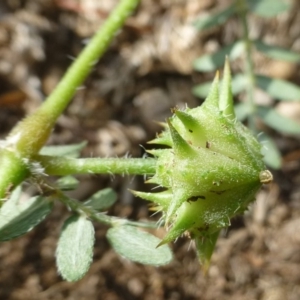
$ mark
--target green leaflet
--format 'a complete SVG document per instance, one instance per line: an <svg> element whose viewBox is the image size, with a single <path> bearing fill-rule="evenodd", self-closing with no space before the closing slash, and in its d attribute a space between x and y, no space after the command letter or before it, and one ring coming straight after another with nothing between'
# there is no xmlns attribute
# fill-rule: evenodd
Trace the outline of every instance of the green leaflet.
<svg viewBox="0 0 300 300"><path fill-rule="evenodd" d="M118 254L132 261L138 262L144 264L158 266L168 264L172 259L172 253L169 248L165 245L161 247L157 248L160 241L158 238L146 232L142 231L135 227L126 225L128 226L117 226L112 228L108 230L107 237L111 245Z"/></svg>
<svg viewBox="0 0 300 300"><path fill-rule="evenodd" d="M282 160L281 155L278 148L274 142L267 134L263 133L264 134L260 134L258 138L262 145L262 149L261 151L264 156L264 160L266 164L275 169L279 169L280 168L282 163L281 160Z"/></svg>
<svg viewBox="0 0 300 300"><path fill-rule="evenodd" d="M69 145L68 145L46 146L41 149L39 153L41 155L60 156L74 157L73 158L79 157L80 153L81 150L86 146L87 142L81 142L81 143Z"/></svg>
<svg viewBox="0 0 300 300"><path fill-rule="evenodd" d="M238 41L224 47L218 51L212 54L210 54L204 55L198 58L194 61L194 69L198 71L205 72L213 71L222 66L226 57L229 57L230 60L234 60L242 54L244 50L244 42L242 41Z"/></svg>
<svg viewBox="0 0 300 300"><path fill-rule="evenodd" d="M259 40L255 40L257 41L253 41L253 43L258 51L262 52L263 53L267 56L271 58L285 61L289 62L298 63L300 62L300 54L296 53L284 48L272 45L265 44L265 43Z"/></svg>
<svg viewBox="0 0 300 300"><path fill-rule="evenodd" d="M273 17L289 9L291 5L291 4L287 3L287 1L277 0L247 0L249 8L254 13L262 17Z"/></svg>
<svg viewBox="0 0 300 300"><path fill-rule="evenodd" d="M284 134L289 134L300 135L300 128L299 124L292 120L279 114L277 111L272 108L260 106L257 109L257 111L258 115L263 119L264 123L271 127L272 128Z"/></svg>
<svg viewBox="0 0 300 300"><path fill-rule="evenodd" d="M230 5L223 10L221 11L202 18L196 21L194 25L199 30L203 30L207 29L220 25L224 23L235 13L235 9L234 5Z"/></svg>
<svg viewBox="0 0 300 300"><path fill-rule="evenodd" d="M88 200L84 202L84 205L91 207L96 210L104 210L109 208L110 207L115 203L117 199L117 195L115 191L110 188L106 188L104 189L99 191L92 195Z"/></svg>
<svg viewBox="0 0 300 300"><path fill-rule="evenodd" d="M73 190L77 188L79 184L79 182L75 177L68 175L70 176L66 176L62 177L56 181L56 186L57 184L58 188L66 191L71 190Z"/></svg>
<svg viewBox="0 0 300 300"><path fill-rule="evenodd" d="M256 75L256 82L258 87L265 91L270 95L276 99L288 101L299 101L300 97L300 88L296 85L291 83L284 80L272 78L266 76L260 75Z"/></svg>
<svg viewBox="0 0 300 300"><path fill-rule="evenodd" d="M45 197L41 196L33 197L29 199L20 199L21 191L21 187L17 187L12 194L10 198L4 204L1 208L0 213L0 241L7 241L22 235L26 233L32 229L38 224L51 212L53 204Z"/></svg>
<svg viewBox="0 0 300 300"><path fill-rule="evenodd" d="M58 271L65 280L70 281L76 281L82 278L88 271L93 258L94 234L94 228L92 222L84 216L74 215L66 220L62 228L56 252L56 260Z"/></svg>

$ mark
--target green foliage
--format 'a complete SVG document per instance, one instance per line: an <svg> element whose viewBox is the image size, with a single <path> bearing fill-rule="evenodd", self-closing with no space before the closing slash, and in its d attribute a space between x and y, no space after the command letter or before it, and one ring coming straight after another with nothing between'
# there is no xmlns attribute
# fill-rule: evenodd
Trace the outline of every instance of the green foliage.
<svg viewBox="0 0 300 300"><path fill-rule="evenodd" d="M194 23L195 27L199 30L205 30L210 29L216 26L223 25L231 16L235 15L239 7L255 14L262 17L274 17L280 13L282 13L290 9L290 4L285 2L282 0L232 0L233 4L232 4L220 11L213 13L198 20Z"/></svg>
<svg viewBox="0 0 300 300"><path fill-rule="evenodd" d="M266 92L271 96L276 99L284 101L299 101L300 97L300 88L297 86L284 80L276 79L265 76L260 75L256 75L255 79L257 86Z"/></svg>
<svg viewBox="0 0 300 300"><path fill-rule="evenodd" d="M117 226L112 228L108 230L107 237L111 245L116 252L120 255L132 261L148 265L158 266L168 264L172 259L172 253L169 248L165 245L161 247L157 248L157 246L161 241L154 236L146 232L140 230L135 227L126 225L128 226Z"/></svg>
<svg viewBox="0 0 300 300"><path fill-rule="evenodd" d="M247 10L259 16L269 18L273 17L290 9L290 4L285 2L282 0L232 0L233 4L232 4L220 11L214 13L210 15L204 17L198 20L194 23L195 27L199 30L205 30L213 28L213 27L222 25L231 17L237 12L237 6L241 6L242 8Z"/></svg>
<svg viewBox="0 0 300 300"><path fill-rule="evenodd" d="M23 199L20 197L21 193L21 188L19 187L15 189L10 198L5 203L2 207L0 213L0 241L7 241L22 235L28 232L42 221L51 211L53 206L51 202L45 197L41 196L33 197L29 199Z"/></svg>
<svg viewBox="0 0 300 300"><path fill-rule="evenodd" d="M199 58L194 61L194 69L198 71L205 72L213 71L222 66L223 66L226 57L230 58L229 59L229 60L233 60L239 57L245 50L244 44L242 41L238 41L236 42L235 42L230 45L224 47L218 51L212 54L203 55L203 56Z"/></svg>
<svg viewBox="0 0 300 300"><path fill-rule="evenodd" d="M50 155L59 156L63 156L75 158L79 157L80 155L81 150L85 147L87 143L85 142L81 142L81 143L69 145L51 146L47 146L43 147L38 154L52 156Z"/></svg>
<svg viewBox="0 0 300 300"><path fill-rule="evenodd" d="M210 16L208 16L195 22L195 25L197 29L202 30L208 29L215 26L220 25L221 25L227 21L227 19L233 15L235 11L235 9L233 5L231 5L223 10L214 14Z"/></svg>
<svg viewBox="0 0 300 300"><path fill-rule="evenodd" d="M258 139L262 145L262 149L261 152L264 157L264 159L265 163L274 169L279 169L281 166L280 162L281 160L281 155L278 149L273 140L267 134L263 133L258 136Z"/></svg>
<svg viewBox="0 0 300 300"><path fill-rule="evenodd" d="M271 108L263 107L259 106L258 108L257 106L257 112L260 117L264 122L266 124L272 128L282 133L283 134L300 134L300 125L295 122L294 121L282 116L273 109Z"/></svg>
<svg viewBox="0 0 300 300"><path fill-rule="evenodd" d="M149 151L155 158L77 158L85 143L66 146L43 146L52 130L55 122L91 69L95 60L101 56L129 14L138 5L138 0L121 0L118 6L70 68L51 95L33 115L27 117L14 128L6 140L0 142L0 197L2 206L0 212L0 241L6 241L27 233L44 219L52 211L54 201L60 201L71 211L71 215L63 224L56 252L56 260L59 273L67 281L77 281L86 274L92 261L95 236L93 222L99 222L109 227L107 234L108 241L118 254L132 261L157 266L169 263L172 259L172 253L166 244L185 233L195 241L199 262L207 268L220 231L230 225L230 218L242 213L255 198L255 194L262 184L272 182L272 174L265 168L261 153L261 146L248 130L236 118L232 96L249 86L249 78L242 73L233 77L233 89L231 89L231 78L228 60L225 65L223 80L220 84L217 75L209 93L207 87L195 87L195 94L208 96L202 106L191 109L173 110L174 114L166 123L164 132L150 143L160 144L163 148ZM82 202L68 196L64 192L78 187L80 181L75 178L75 174L131 174L153 176L147 181L164 188L164 192L156 193L133 192L134 194L152 202L157 206L153 209L163 212L163 221L168 231L163 240L137 228L156 228L157 224L132 221L108 215L104 210L108 210L116 201L116 193L108 188L101 190ZM299 132L294 123L279 116L276 111L266 107L255 107L249 102L236 107L240 119L255 114L271 127L289 134ZM202 71L212 70L223 64L224 56L234 59L249 48L244 41L239 41L214 55L202 57L195 62L195 67ZM252 74L251 79L271 94L276 94L277 99L284 98L276 86L289 91L291 99L299 93L296 87L287 83ZM203 29L222 24L237 11L235 4L197 24L198 28ZM268 56L297 61L298 57L288 51L267 46L258 41L250 41ZM279 166L279 154L271 139L263 136L264 147L262 152L273 150L266 155L266 161L275 168ZM36 187L40 195L25 199L21 197L21 183L25 180ZM262 14L263 2L248 0L248 5L256 14ZM269 15L287 8L274 1L274 6ZM47 178L51 175L63 176L55 182ZM283 131L281 127L283 123L287 125Z"/></svg>
<svg viewBox="0 0 300 300"><path fill-rule="evenodd" d="M76 281L82 278L88 271L92 261L94 241L95 240L93 223L84 216L77 215L73 215L65 221L60 236L56 252L56 261L58 270L62 277L68 281Z"/></svg>
<svg viewBox="0 0 300 300"><path fill-rule="evenodd" d="M289 62L298 63L300 62L300 54L296 53L284 48L279 47L272 45L273 46L266 44L260 40L256 40L252 42L257 50L257 51L261 52L267 56L273 59L275 59Z"/></svg>
<svg viewBox="0 0 300 300"><path fill-rule="evenodd" d="M110 207L116 200L116 194L110 189L106 189L97 193L82 203L65 195L63 191L77 188L79 181L71 175L78 173L90 174L95 172L100 173L112 174L112 172L124 174L151 174L155 164L154 160L138 159L121 159L77 160L81 150L86 144L85 142L74 145L51 146L43 147L50 134L57 119L69 103L77 89L85 79L97 60L101 57L129 15L138 4L139 0L121 0L112 13L72 65L54 90L37 111L20 122L0 145L0 197L2 206L0 212L0 241L6 241L12 239L28 232L44 219L52 209L54 201L60 201L74 213L64 224L57 248L57 263L59 272L66 280L75 281L81 278L87 271L91 262L94 240L94 229L91 220L111 226L127 225L146 227L154 227L151 223L134 222L109 216L99 211ZM21 192L20 184L26 179L37 187L41 195L26 199L20 198ZM59 175L59 170L66 176L53 183L48 179L47 175ZM146 244L148 239L152 235L148 235L143 237ZM163 264L161 259L158 264ZM96 170L91 171L96 166ZM156 243L160 242L156 239Z"/></svg>
<svg viewBox="0 0 300 300"><path fill-rule="evenodd" d="M66 176L61 178L56 181L56 184L58 188L64 191L73 190L77 188L79 184L79 182L75 177L71 176Z"/></svg>
<svg viewBox="0 0 300 300"><path fill-rule="evenodd" d="M99 191L92 195L88 200L84 202L84 205L88 207L92 207L93 209L101 211L102 210L108 209L110 207L116 202L117 198L117 194L110 188L106 188L104 189Z"/></svg>
<svg viewBox="0 0 300 300"><path fill-rule="evenodd" d="M284 101L299 101L300 97L300 88L297 86L287 81L273 78L254 73L251 58L252 48L270 58L295 63L300 63L300 55L289 50L273 45L269 45L260 40L250 40L248 31L247 16L250 12L261 17L266 17L270 18L275 16L290 9L290 5L281 0L234 0L233 4L196 22L195 26L200 30L208 29L218 25L223 24L234 15L238 15L241 20L241 26L243 29L243 37L230 45L225 46L215 53L204 55L195 60L194 65L195 70L203 72L213 71L221 66L227 56L231 61L246 53L245 64L245 74L235 74L232 82L233 90L233 96L246 91L248 103L238 105L236 109L238 119L243 120L248 119L249 124L255 124L254 120L258 118L269 127L285 134L300 134L299 125L292 121L278 114L275 110L270 107L255 107L253 96L253 90L255 86L263 90L272 97L277 100ZM281 164L281 158L274 142L270 142L270 138L265 142L269 145L265 159L266 163L274 168L280 168ZM208 91L209 83L203 83L193 88L193 93L199 97L204 98ZM257 128L251 128L256 132ZM272 162L270 158L277 160Z"/></svg>
<svg viewBox="0 0 300 300"><path fill-rule="evenodd" d="M249 9L250 10L254 13L262 17L274 17L280 13L284 12L290 8L290 4L282 0L247 0L247 4Z"/></svg>

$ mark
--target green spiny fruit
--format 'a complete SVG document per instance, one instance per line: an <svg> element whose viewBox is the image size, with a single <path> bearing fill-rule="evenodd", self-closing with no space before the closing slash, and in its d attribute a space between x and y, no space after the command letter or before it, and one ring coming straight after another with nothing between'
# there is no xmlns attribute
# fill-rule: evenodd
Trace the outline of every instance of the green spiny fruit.
<svg viewBox="0 0 300 300"><path fill-rule="evenodd" d="M220 230L229 226L231 218L244 212L250 203L255 200L255 195L263 183L272 182L272 174L265 168L260 150L261 146L248 129L241 124L235 117L231 89L231 79L229 66L226 62L224 70L223 82L219 92L219 79L217 73L209 94L202 106L193 109L187 108L183 110L173 109L173 115L167 122L165 131L150 143L165 145L167 148L148 151L157 158L156 174L148 181L166 189L162 192L154 193L133 192L138 196L153 202L157 205L156 209L162 211L165 219L165 223L169 230L161 244L167 243L186 233L195 241L200 262L207 268Z"/></svg>

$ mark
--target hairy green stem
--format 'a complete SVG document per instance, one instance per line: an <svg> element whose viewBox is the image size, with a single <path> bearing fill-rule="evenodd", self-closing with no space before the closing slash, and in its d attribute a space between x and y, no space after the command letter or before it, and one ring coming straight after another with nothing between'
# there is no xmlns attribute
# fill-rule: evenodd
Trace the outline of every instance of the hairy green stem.
<svg viewBox="0 0 300 300"><path fill-rule="evenodd" d="M152 158L84 158L78 159L62 157L46 156L39 155L34 158L44 167L46 173L50 175L61 175L84 174L115 174L136 175L153 174L155 173L156 165L157 160Z"/></svg>
<svg viewBox="0 0 300 300"><path fill-rule="evenodd" d="M81 85L87 76L109 46L112 40L123 25L126 19L132 12L140 1L138 0L122 0L112 13L110 15L99 31L94 36L86 47L81 53L79 57L76 59L55 89L41 107L40 110L45 110L51 113L55 119L59 117L66 107L75 93L77 88Z"/></svg>
<svg viewBox="0 0 300 300"><path fill-rule="evenodd" d="M245 69L248 80L247 89L247 96L248 104L250 111L248 118L248 125L254 134L256 131L255 120L256 108L254 98L255 80L254 69L252 61L252 41L249 37L249 31L247 19L247 4L246 0L237 0L237 10L241 19L243 32L243 38L245 49Z"/></svg>
<svg viewBox="0 0 300 300"><path fill-rule="evenodd" d="M21 157L25 157L29 158L38 153L40 149L44 144L48 138L57 119L62 113L72 99L77 89L84 81L96 63L106 50L113 39L124 23L129 14L132 12L139 2L139 0L121 0L119 4L111 14L99 30L69 68L64 76L51 94L35 113L26 118L15 127L12 131L9 138L9 144L14 144L10 146L19 153Z"/></svg>

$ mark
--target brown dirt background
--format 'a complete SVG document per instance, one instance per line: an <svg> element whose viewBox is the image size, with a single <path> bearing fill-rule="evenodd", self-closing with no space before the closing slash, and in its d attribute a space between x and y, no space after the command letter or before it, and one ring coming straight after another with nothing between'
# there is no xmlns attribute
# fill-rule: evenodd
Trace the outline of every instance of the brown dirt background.
<svg viewBox="0 0 300 300"><path fill-rule="evenodd" d="M275 182L263 188L257 196L257 200L244 217L233 220L231 228L222 234L212 259L211 267L205 277L201 271L193 247L187 239L182 238L172 245L176 257L170 265L158 268L140 265L122 259L111 250L105 238L106 227L96 223L96 240L94 261L88 274L76 284L63 281L57 273L55 265L55 249L60 228L68 213L64 207L57 205L51 215L35 229L25 236L0 245L0 299L75 300L83 299L134 300L170 299L201 300L223 299L238 300L300 300L300 175L299 171L300 155L299 137L281 135L267 128L261 128L272 135L283 155L283 169L274 172ZM136 158L144 154L144 149L140 145L153 138L160 129L152 120L165 120L170 114L170 108L187 104L192 107L200 104L202 100L194 97L191 92L192 87L201 82L211 79L213 75L193 72L191 62L202 54L211 52L235 40L241 33L238 18L233 18L224 26L200 33L196 31L191 24L195 19L212 11L226 6L230 1L205 0L201 1L187 0L142 0L137 12L130 18L100 62L95 64L94 71L77 94L65 114L59 119L49 144L69 144L85 140L89 143L81 156L123 156L128 153ZM53 89L72 60L80 52L84 43L103 22L118 1L68 0L6 0L0 2L0 133L2 137L25 115L33 111ZM149 218L147 203L133 197L126 189L146 189L142 178L93 176L81 178L80 188L73 193L79 199L83 199L99 189L110 186L118 192L119 200L108 213L133 219ZM295 0L291 11L268 20L253 16L249 17L251 36L300 52L300 3ZM267 59L256 53L254 63L257 72L289 80L300 85L299 66ZM298 103L277 103L258 90L255 99L275 106L278 110L299 122L300 118ZM231 64L235 73L242 68L242 61Z"/></svg>

